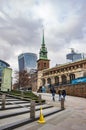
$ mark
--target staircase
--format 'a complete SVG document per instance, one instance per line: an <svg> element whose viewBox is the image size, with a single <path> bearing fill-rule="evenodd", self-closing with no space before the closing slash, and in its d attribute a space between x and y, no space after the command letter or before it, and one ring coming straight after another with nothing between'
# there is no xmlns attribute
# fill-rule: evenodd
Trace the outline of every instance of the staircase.
<svg viewBox="0 0 86 130"><path fill-rule="evenodd" d="M62 110L58 107L53 106L49 104L44 103L42 104L36 103L35 110L35 119L31 119L30 116L30 103L31 105L30 101L25 100L21 99L18 99L14 97L6 96L5 108L3 111L1 108L2 102L2 98L0 94L0 130L11 130L22 126L26 124L30 123L39 119L40 111L41 106L42 108L42 109L44 117L48 116L52 116L51 115L60 111Z"/></svg>

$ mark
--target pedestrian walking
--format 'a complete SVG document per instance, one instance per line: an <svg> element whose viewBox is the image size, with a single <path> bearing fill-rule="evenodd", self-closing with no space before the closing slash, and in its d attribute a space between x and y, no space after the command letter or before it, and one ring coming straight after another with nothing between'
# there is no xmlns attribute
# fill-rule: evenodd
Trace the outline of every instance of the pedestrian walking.
<svg viewBox="0 0 86 130"><path fill-rule="evenodd" d="M42 86L42 93L45 93L46 91L46 90L45 86Z"/></svg>
<svg viewBox="0 0 86 130"><path fill-rule="evenodd" d="M50 91L52 93L52 97L53 101L55 101L55 97L56 91L54 87L55 86L51 86Z"/></svg>

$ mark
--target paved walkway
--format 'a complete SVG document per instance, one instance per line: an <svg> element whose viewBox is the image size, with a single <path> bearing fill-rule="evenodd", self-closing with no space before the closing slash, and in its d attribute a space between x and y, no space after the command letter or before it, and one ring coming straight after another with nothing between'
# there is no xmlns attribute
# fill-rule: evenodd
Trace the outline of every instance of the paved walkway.
<svg viewBox="0 0 86 130"><path fill-rule="evenodd" d="M46 122L45 124L39 124L37 121L28 125L25 126L27 127L23 126L22 125L22 129L20 128L22 130L86 130L86 98L75 97L71 96L66 96L65 105L66 110L65 108L65 110L56 114L55 114L52 116L45 118ZM51 94L43 93L42 96L43 99L46 99L47 103L50 104L57 106L61 104L60 103L58 100L58 95L56 95L56 100L54 103L52 100ZM18 130L20 129L15 129Z"/></svg>

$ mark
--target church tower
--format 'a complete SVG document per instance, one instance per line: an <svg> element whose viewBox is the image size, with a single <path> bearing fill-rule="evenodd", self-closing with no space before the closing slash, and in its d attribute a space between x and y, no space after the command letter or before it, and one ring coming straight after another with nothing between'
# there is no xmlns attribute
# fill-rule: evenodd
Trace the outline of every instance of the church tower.
<svg viewBox="0 0 86 130"><path fill-rule="evenodd" d="M39 54L39 60L37 62L37 67L38 71L40 71L46 69L50 67L49 63L50 61L47 56L47 52L48 54L47 49L45 46L44 32L44 29L43 31L43 35L41 47Z"/></svg>

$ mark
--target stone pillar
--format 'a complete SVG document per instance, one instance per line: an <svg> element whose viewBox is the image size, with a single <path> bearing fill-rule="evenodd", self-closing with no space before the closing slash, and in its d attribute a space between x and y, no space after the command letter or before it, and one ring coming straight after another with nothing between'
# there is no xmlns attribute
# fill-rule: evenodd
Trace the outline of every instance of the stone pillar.
<svg viewBox="0 0 86 130"><path fill-rule="evenodd" d="M59 79L59 84L63 83L62 82L62 79L60 74Z"/></svg>
<svg viewBox="0 0 86 130"><path fill-rule="evenodd" d="M45 87L47 84L47 78L45 78Z"/></svg>
<svg viewBox="0 0 86 130"><path fill-rule="evenodd" d="M33 100L31 100L30 113L30 117L31 119L35 119L35 101Z"/></svg>
<svg viewBox="0 0 86 130"><path fill-rule="evenodd" d="M61 108L63 111L64 107L64 98L61 98Z"/></svg>
<svg viewBox="0 0 86 130"><path fill-rule="evenodd" d="M23 99L24 95L24 91L22 89L21 91L21 99Z"/></svg>
<svg viewBox="0 0 86 130"><path fill-rule="evenodd" d="M55 78L53 77L51 77L51 84L55 84Z"/></svg>
<svg viewBox="0 0 86 130"><path fill-rule="evenodd" d="M5 107L6 95L4 93L2 96L2 102L1 109L5 109Z"/></svg>
<svg viewBox="0 0 86 130"><path fill-rule="evenodd" d="M70 83L70 78L69 74L66 75L67 79L67 83Z"/></svg>

